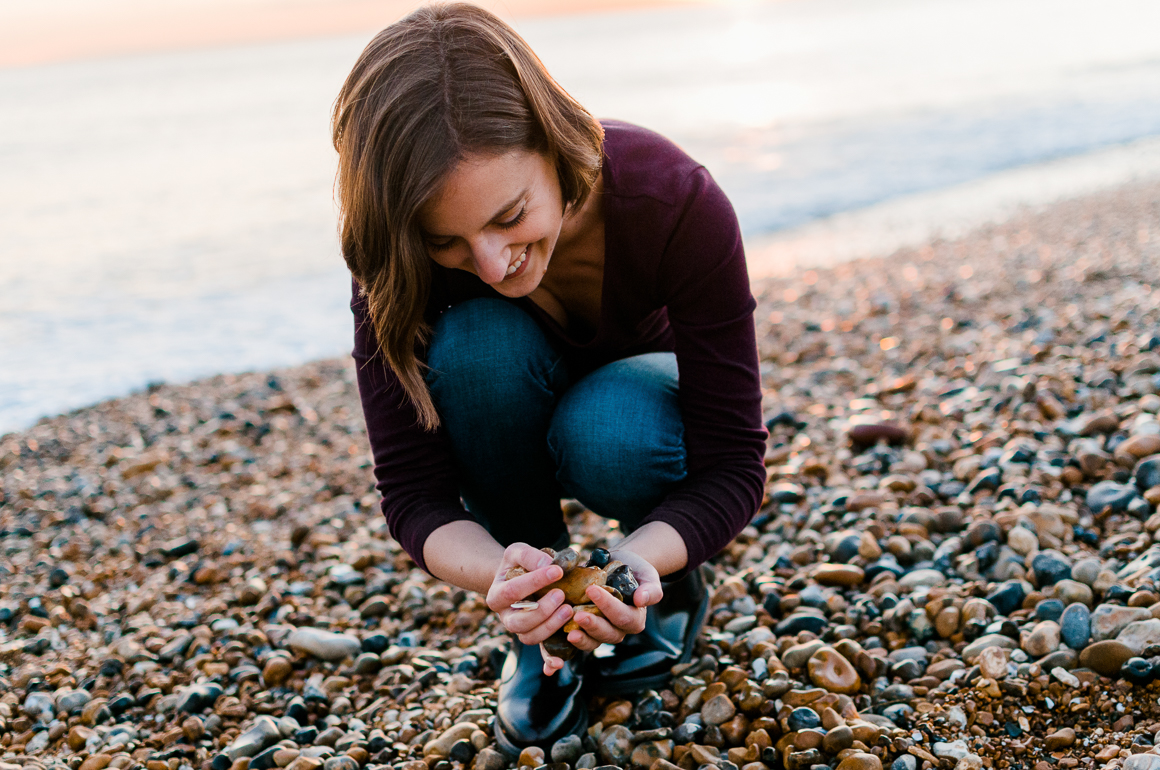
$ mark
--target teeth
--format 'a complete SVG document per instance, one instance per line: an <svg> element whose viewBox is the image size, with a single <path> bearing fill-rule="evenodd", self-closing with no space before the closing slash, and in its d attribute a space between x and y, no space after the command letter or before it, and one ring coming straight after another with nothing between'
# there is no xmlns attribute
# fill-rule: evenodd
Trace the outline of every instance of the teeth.
<svg viewBox="0 0 1160 770"><path fill-rule="evenodd" d="M527 246L525 248L515 263L509 266L506 271L506 275L509 276L518 270L525 260L527 255Z"/></svg>

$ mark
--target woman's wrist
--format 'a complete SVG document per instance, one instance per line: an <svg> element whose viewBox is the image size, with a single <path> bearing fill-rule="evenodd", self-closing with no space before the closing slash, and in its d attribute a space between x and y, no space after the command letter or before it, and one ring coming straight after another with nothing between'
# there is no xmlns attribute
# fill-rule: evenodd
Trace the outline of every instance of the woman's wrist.
<svg viewBox="0 0 1160 770"><path fill-rule="evenodd" d="M613 546L612 551L629 551L643 558L655 567L659 575L663 576L677 572L685 568L688 562L688 554L684 540L673 526L665 522L653 521L642 526Z"/></svg>
<svg viewBox="0 0 1160 770"><path fill-rule="evenodd" d="M504 556L504 548L481 525L474 521L461 520L449 523L434 530L427 538L423 546L423 557L429 572L437 578L458 587L486 595L495 578L496 571Z"/></svg>

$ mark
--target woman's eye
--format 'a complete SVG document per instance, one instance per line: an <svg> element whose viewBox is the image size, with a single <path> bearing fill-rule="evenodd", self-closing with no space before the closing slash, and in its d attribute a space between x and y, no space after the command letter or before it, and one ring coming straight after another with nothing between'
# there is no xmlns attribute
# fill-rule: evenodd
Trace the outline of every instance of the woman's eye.
<svg viewBox="0 0 1160 770"><path fill-rule="evenodd" d="M515 217L506 221L497 223L497 226L504 230L514 228L521 224L525 219L527 214L527 210L525 205Z"/></svg>
<svg viewBox="0 0 1160 770"><path fill-rule="evenodd" d="M446 241L440 242L427 241L427 246L433 251L444 251L449 249L452 244L451 239Z"/></svg>

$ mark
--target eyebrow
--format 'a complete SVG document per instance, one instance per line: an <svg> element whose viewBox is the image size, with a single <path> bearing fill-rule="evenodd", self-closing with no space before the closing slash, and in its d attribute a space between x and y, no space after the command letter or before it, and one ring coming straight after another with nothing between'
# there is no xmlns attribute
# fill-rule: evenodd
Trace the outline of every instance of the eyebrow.
<svg viewBox="0 0 1160 770"><path fill-rule="evenodd" d="M493 223L517 204L523 198L528 194L529 189L525 188L510 201L500 208L487 223L489 224ZM432 233L423 229L423 234L428 238L449 238L454 236L449 236Z"/></svg>

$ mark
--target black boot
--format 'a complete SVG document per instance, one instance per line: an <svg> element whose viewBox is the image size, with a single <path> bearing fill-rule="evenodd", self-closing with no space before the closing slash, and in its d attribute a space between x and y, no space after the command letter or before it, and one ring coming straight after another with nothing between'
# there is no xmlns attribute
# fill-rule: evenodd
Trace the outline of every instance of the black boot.
<svg viewBox="0 0 1160 770"><path fill-rule="evenodd" d="M619 694L657 688L671 676L671 666L690 661L696 638L704 623L709 607L709 595L701 569L695 569L676 582L663 584L664 595L661 602L648 608L645 628L642 633L630 636L614 647L611 656L590 658L587 671L595 681L595 690L602 694Z"/></svg>
<svg viewBox="0 0 1160 770"><path fill-rule="evenodd" d="M587 709L580 696L582 681L581 668L585 655L579 653L552 677L543 675L543 659L538 645L525 645L513 638L501 675L494 731L499 748L512 759L528 746L539 746L547 752L556 741L570 735L581 735L588 725Z"/></svg>

